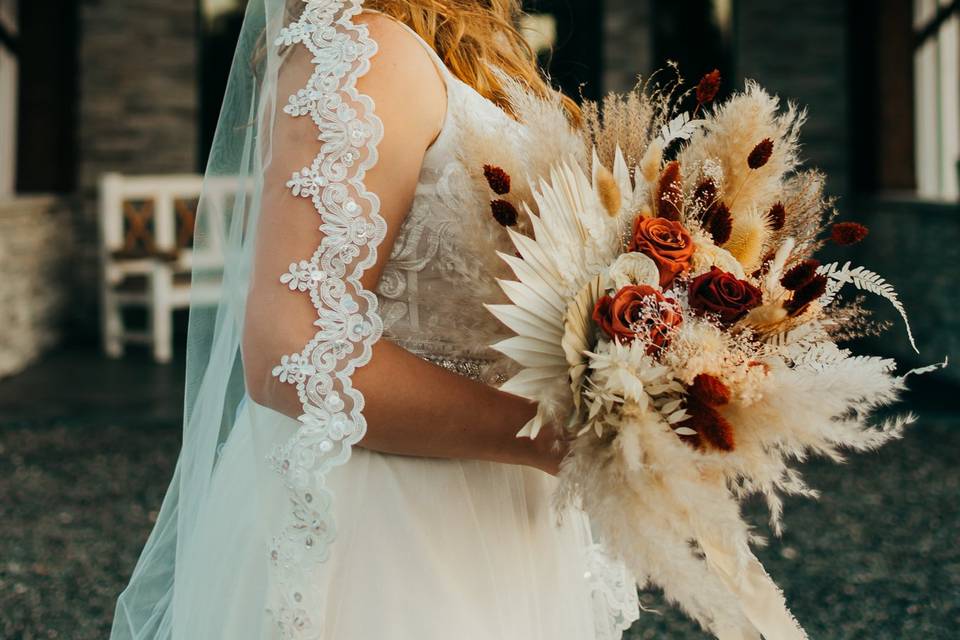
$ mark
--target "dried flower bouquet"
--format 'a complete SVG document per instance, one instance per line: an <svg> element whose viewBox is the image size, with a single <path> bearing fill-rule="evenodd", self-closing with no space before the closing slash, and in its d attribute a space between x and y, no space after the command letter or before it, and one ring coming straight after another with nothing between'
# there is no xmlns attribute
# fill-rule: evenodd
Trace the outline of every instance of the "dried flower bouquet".
<svg viewBox="0 0 960 640"><path fill-rule="evenodd" d="M750 550L758 539L740 514L740 501L755 493L765 497L774 533L780 533L783 495L817 496L789 463L817 454L841 461L845 450L870 450L900 436L911 415L869 423L872 412L895 401L909 373L897 375L892 359L855 355L837 343L870 327L862 305L839 296L846 286L885 297L907 318L891 286L873 272L846 264L821 264L812 255L827 238L843 246L862 240L868 230L853 222L834 223L833 203L823 196L823 175L800 168L798 139L805 112L777 100L753 82L721 104L712 105L721 80L715 71L686 93L679 78L660 84L650 81L632 93L586 106L580 127L569 127L559 104L533 100L519 86L510 87L515 113L531 135L524 157L511 157L500 147L476 177L491 194L491 214L506 227L517 254L500 253L516 277L500 283L511 304L489 305L490 311L517 335L493 345L521 367L502 389L538 401L538 413L518 435L534 437L541 428L558 428L571 447L560 474L559 503L583 507L609 553L622 558L641 584L653 583L717 638L806 638L779 591Z"/></svg>

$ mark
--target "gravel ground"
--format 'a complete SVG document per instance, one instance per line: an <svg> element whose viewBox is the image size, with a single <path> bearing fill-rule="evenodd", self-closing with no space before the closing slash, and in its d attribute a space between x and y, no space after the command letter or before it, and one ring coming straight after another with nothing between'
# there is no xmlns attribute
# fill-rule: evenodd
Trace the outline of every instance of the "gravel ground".
<svg viewBox="0 0 960 640"><path fill-rule="evenodd" d="M0 639L61 638L91 640L107 637L116 595L123 586L153 522L176 459L179 436L176 368L149 372L132 384L120 364L107 377L144 393L140 404L114 386L108 395L125 398L122 406L92 402L83 385L102 389L103 378L86 379L73 387L35 383L70 373L61 366L0 384ZM791 500L786 509L787 534L757 553L787 595L790 606L814 639L933 640L957 638L960 625L960 515L956 501L960 491L960 412L955 411L956 390L948 388L914 399L923 417L905 440L876 454L855 456L843 467L815 461L806 465L807 477L825 495L817 502ZM700 639L706 637L652 591L642 595L645 605L659 613L644 613L628 638ZM44 393L60 399L58 408L41 415L29 407L46 406ZM748 509L762 531L765 516L756 504Z"/></svg>

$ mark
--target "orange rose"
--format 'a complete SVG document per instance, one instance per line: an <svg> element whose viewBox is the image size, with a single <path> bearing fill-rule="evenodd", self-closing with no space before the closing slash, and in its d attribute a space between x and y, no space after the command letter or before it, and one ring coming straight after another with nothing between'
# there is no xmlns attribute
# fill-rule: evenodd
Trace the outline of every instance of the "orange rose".
<svg viewBox="0 0 960 640"><path fill-rule="evenodd" d="M597 301L593 313L593 319L609 337L620 342L631 342L638 337L648 342L647 353L652 355L668 345L673 331L682 321L681 312L675 301L665 297L654 288L647 285L628 285L623 287L613 295L604 295Z"/></svg>
<svg viewBox="0 0 960 640"><path fill-rule="evenodd" d="M666 288L677 275L687 270L694 250L694 245L689 234L679 222L660 218L649 218L641 215L635 219L632 238L628 250L643 253L651 258L659 268L661 288Z"/></svg>

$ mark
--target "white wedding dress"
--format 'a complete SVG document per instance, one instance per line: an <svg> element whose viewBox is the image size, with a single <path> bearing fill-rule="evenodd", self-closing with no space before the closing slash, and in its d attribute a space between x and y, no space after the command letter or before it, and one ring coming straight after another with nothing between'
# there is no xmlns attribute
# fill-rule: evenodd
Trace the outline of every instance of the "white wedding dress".
<svg viewBox="0 0 960 640"><path fill-rule="evenodd" d="M323 522L299 516L299 525L285 528L292 500L276 466L316 465L312 450L304 449L281 461L277 453L303 427L300 423L245 399L227 441L223 445L191 535L179 545L170 625L172 638L217 639L305 638L330 640L616 640L638 615L636 585L619 564L609 562L592 539L582 512L555 513L551 500L555 479L536 469L488 462L428 459L385 455L354 446L347 462L330 466L325 478L327 493L302 492L306 503L323 500ZM441 133L426 154L413 205L397 238L376 294L385 337L436 364L493 385L503 379L490 345L505 331L483 306L497 291L493 276L503 273L499 258L491 251L480 254L471 246L478 233L504 235L490 215L478 220L476 205L462 200L469 191L469 167L460 154L464 132L485 131L503 141L521 137L521 125L452 74L423 40L410 31L434 60L447 85L447 115ZM293 378L297 364L287 362L285 372ZM316 556L307 562L302 550L309 550Z"/></svg>

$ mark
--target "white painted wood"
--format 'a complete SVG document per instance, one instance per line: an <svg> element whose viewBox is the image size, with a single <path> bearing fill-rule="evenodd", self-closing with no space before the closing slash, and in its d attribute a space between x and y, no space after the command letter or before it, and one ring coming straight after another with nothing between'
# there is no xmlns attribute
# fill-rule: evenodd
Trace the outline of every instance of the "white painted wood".
<svg viewBox="0 0 960 640"><path fill-rule="evenodd" d="M937 58L935 44L929 40L915 52L914 65L915 89L915 156L917 191L919 197L932 198L939 192L938 147L938 125L936 91L936 62Z"/></svg>
<svg viewBox="0 0 960 640"><path fill-rule="evenodd" d="M0 180L0 197L10 197L15 193L16 171L17 119L17 85L18 71L16 58L4 49L0 47L0 133Z"/></svg>
<svg viewBox="0 0 960 640"><path fill-rule="evenodd" d="M205 233L203 246L178 251L176 260L153 257L117 260L113 253L124 248L124 226L123 203L129 200L152 201L154 210L153 228L155 247L160 253L176 250L176 199L199 199L205 184L202 176L190 174L174 175L126 176L110 172L101 177L99 209L103 274L101 285L102 327L104 352L111 357L121 357L125 343L145 343L152 347L154 359L160 362L169 362L173 355L173 312L192 304L215 305L220 297L220 278L223 269L222 238L227 198L232 200L237 187L236 180L229 178L208 178L202 204L203 216L202 224L213 233ZM124 325L122 311L123 307L140 307L148 312L148 332L131 330ZM195 266L204 270L204 281L193 287L182 280ZM122 288L133 276L145 281L145 287L132 290Z"/></svg>
<svg viewBox="0 0 960 640"><path fill-rule="evenodd" d="M960 114L960 18L954 14L940 26L936 33L925 41L916 51L914 57L915 113L915 153L917 192L921 198L955 201L960 197ZM939 7L948 5L950 0L914 0L914 29L924 29L936 15Z"/></svg>
<svg viewBox="0 0 960 640"><path fill-rule="evenodd" d="M960 186L958 182L958 162L960 162L960 17L955 13L940 29L937 37L938 47L940 138L939 176L940 188L939 197L945 200L957 200L960 196Z"/></svg>
<svg viewBox="0 0 960 640"><path fill-rule="evenodd" d="M0 20L7 29L9 31L16 33L18 30L18 4L17 0L0 0Z"/></svg>

